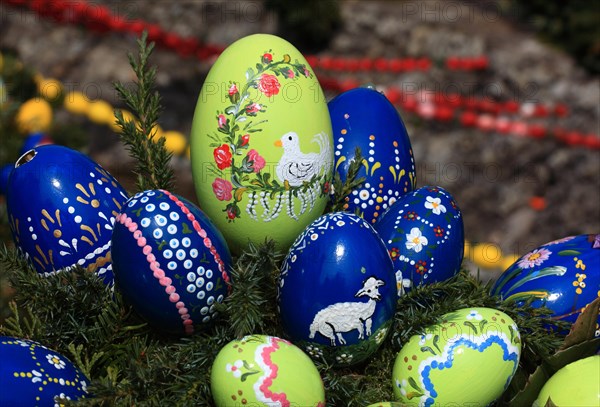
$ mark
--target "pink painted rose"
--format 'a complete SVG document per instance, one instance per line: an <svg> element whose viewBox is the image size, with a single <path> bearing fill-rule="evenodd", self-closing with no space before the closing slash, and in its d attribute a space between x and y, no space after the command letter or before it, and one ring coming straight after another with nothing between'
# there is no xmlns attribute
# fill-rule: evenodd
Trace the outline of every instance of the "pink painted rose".
<svg viewBox="0 0 600 407"><path fill-rule="evenodd" d="M222 170L231 166L232 160L232 154L230 148L228 144L223 144L215 149L213 152L214 158L218 168Z"/></svg>
<svg viewBox="0 0 600 407"><path fill-rule="evenodd" d="M253 162L252 167L254 172L257 173L264 168L266 164L265 159L261 156L259 154L256 150L253 149L248 152L247 157L248 155L248 161Z"/></svg>
<svg viewBox="0 0 600 407"><path fill-rule="evenodd" d="M287 73L287 77L290 78L294 78L295 76L295 74L293 70L291 69L289 69Z"/></svg>
<svg viewBox="0 0 600 407"><path fill-rule="evenodd" d="M276 76L268 74L263 74L260 79L258 86L259 91L261 91L265 96L270 97L279 93L280 86L281 86Z"/></svg>
<svg viewBox="0 0 600 407"><path fill-rule="evenodd" d="M260 104L256 103L252 103L246 107L246 112L249 114L254 115L260 111L261 111L262 107Z"/></svg>
<svg viewBox="0 0 600 407"><path fill-rule="evenodd" d="M233 96L239 92L239 91L236 84L234 82L230 87L228 91L229 95L229 96Z"/></svg>
<svg viewBox="0 0 600 407"><path fill-rule="evenodd" d="M216 178L212 185L213 191L218 200L225 201L229 201L232 199L232 195L233 185L228 181L224 179L220 178Z"/></svg>
<svg viewBox="0 0 600 407"><path fill-rule="evenodd" d="M221 114L217 116L218 120L218 126L219 128L223 128L227 122L227 119L225 115Z"/></svg>

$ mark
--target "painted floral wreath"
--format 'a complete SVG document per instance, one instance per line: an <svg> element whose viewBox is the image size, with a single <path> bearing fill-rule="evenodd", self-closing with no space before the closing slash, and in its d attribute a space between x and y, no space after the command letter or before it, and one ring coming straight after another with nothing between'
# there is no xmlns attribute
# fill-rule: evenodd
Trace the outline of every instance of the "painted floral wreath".
<svg viewBox="0 0 600 407"><path fill-rule="evenodd" d="M296 80L301 77L312 78L312 74L305 65L297 61L291 62L291 56L286 53L280 61L273 61L273 52L269 50L263 54L254 69L250 67L245 74L246 82L242 84L231 81L227 91L227 96L231 104L222 111L217 111L217 134L208 134L212 141L214 161L208 169L216 176L212 184L213 192L218 200L227 202L224 211L230 223L241 217L241 211L239 205L244 193L248 193L250 201L245 210L253 219L257 219L256 205L261 204L264 210L262 216L266 222L276 218L287 203L287 214L294 219L298 219L294 207L294 198L299 198L301 202L300 214L304 213L309 204L313 208L317 196L327 192L329 183L316 174L311 181L299 186L291 186L286 182L282 183L273 178L271 173L265 171L266 162L263 156L255 149L250 149L251 134L263 131L259 126L268 120L253 121L262 113L266 112L267 106L252 99L250 92L254 88L268 98L278 95L281 88L279 77L285 80ZM224 172L227 168L231 170L231 179L225 179ZM275 199L274 206L269 206L269 199Z"/></svg>

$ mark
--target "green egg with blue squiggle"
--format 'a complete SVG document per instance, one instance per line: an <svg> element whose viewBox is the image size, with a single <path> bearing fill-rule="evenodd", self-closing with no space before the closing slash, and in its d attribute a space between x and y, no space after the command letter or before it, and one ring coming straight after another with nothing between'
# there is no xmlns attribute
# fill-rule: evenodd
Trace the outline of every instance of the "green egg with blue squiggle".
<svg viewBox="0 0 600 407"><path fill-rule="evenodd" d="M517 369L521 352L521 342L518 328L512 319L503 312L488 308L464 308L443 316L441 323L427 328L424 334L414 336L406 343L397 356L393 370L393 380L394 392L397 400L409 406L448 405L452 403L459 405L487 405L501 396L508 386Z"/></svg>

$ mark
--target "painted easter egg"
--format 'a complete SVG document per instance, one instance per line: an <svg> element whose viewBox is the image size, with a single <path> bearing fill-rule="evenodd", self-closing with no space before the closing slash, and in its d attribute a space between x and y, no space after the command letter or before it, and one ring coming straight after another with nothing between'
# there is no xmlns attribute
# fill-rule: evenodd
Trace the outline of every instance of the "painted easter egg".
<svg viewBox="0 0 600 407"><path fill-rule="evenodd" d="M157 329L165 332L177 334L184 333L190 334L195 331L204 329L217 315L214 304L222 302L227 294L228 271L231 265L231 258L226 244L220 232L196 206L183 198L164 190L149 190L135 195L124 204L124 210L117 216L112 238L115 281L125 300L131 304L136 312Z"/></svg>
<svg viewBox="0 0 600 407"><path fill-rule="evenodd" d="M30 150L44 145L53 144L52 140L47 134L43 133L34 133L27 136L24 141L19 151L21 155L25 154L26 152Z"/></svg>
<svg viewBox="0 0 600 407"><path fill-rule="evenodd" d="M287 250L296 236L311 222L322 214L328 199L333 162L331 123L322 90L311 68L297 49L283 39L268 34L257 34L240 39L225 50L212 67L201 90L195 112L191 135L191 160L196 193L202 209L223 233L233 252L241 252L250 242L261 243L267 237L272 238L281 249Z"/></svg>
<svg viewBox="0 0 600 407"><path fill-rule="evenodd" d="M600 405L600 355L588 357L569 364L556 372L546 383L543 387L533 407L543 407L547 405L548 400L552 400L553 405L570 407L591 406L596 406Z"/></svg>
<svg viewBox="0 0 600 407"><path fill-rule="evenodd" d="M115 218L128 196L119 183L102 167L78 151L55 145L47 145L32 149L19 158L9 178L7 190L7 206L9 222L15 243L28 257L39 273L47 275L79 266L97 273L108 285L113 283L111 259L111 236Z"/></svg>
<svg viewBox="0 0 600 407"><path fill-rule="evenodd" d="M537 307L545 306L552 310L554 318L574 323L585 306L600 296L600 234L573 236L547 243L521 257L499 277L492 289L492 295L499 295L505 300L513 300L520 303L533 299L532 306Z"/></svg>
<svg viewBox="0 0 600 407"><path fill-rule="evenodd" d="M370 225L362 218L346 212L335 212L321 217L308 226L295 241L282 265L279 292L279 307L284 329L294 342L312 356L318 358L322 356L338 365L348 365L358 363L365 360L376 351L385 338L391 326L396 307L396 282L392 264L384 244Z"/></svg>
<svg viewBox="0 0 600 407"><path fill-rule="evenodd" d="M508 386L518 366L521 350L520 334L514 321L507 315L495 309L483 308L470 308L460 310L444 315L441 323L427 328L423 334L414 336L404 345L396 358L393 370L393 379L394 393L398 400L409 405L427 406L456 404L487 405L498 398Z"/></svg>
<svg viewBox="0 0 600 407"><path fill-rule="evenodd" d="M14 163L10 163L12 164L6 164L0 167L0 195L5 195L6 193L7 188L8 184L8 180L11 172L14 167Z"/></svg>
<svg viewBox="0 0 600 407"><path fill-rule="evenodd" d="M87 394L88 378L64 356L36 342L4 336L0 336L0 395L0 406L52 406L61 405L60 401L84 399Z"/></svg>
<svg viewBox="0 0 600 407"><path fill-rule="evenodd" d="M350 163L354 160L356 148L360 148L364 161L358 177L365 177L365 183L358 189L353 190L347 198L347 210L351 212L358 210L369 223L374 224L378 217L401 196L414 189L416 182L415 165L410 141L404 124L397 110L382 93L370 88L356 88L341 94L328 103L332 124L334 147L335 170L340 174L341 179L345 180L348 174Z"/></svg>
<svg viewBox="0 0 600 407"><path fill-rule="evenodd" d="M211 372L211 389L214 401L218 407L238 405L269 406L296 406L325 407L324 387L317 368L308 356L290 342L276 337L260 335L252 335L228 343L218 354L213 364Z"/></svg>
<svg viewBox="0 0 600 407"><path fill-rule="evenodd" d="M404 405L400 403L396 402L380 402L378 403L370 404L370 405L366 407L404 407Z"/></svg>
<svg viewBox="0 0 600 407"><path fill-rule="evenodd" d="M464 232L462 215L453 197L442 188L426 186L404 195L392 205L374 226L386 244L394 264L398 287L399 296L411 287L446 280L459 272L464 253Z"/></svg>

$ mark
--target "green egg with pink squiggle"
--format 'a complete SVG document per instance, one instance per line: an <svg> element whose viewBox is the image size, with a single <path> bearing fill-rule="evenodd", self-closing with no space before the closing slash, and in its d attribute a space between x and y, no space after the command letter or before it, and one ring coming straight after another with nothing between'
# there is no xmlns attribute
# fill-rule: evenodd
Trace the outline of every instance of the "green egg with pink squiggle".
<svg viewBox="0 0 600 407"><path fill-rule="evenodd" d="M243 405L289 407L294 406L325 407L324 387L317 368L306 354L292 343L276 337L261 335L251 335L229 343L219 352L212 366L211 379L211 390L215 404L219 407Z"/></svg>

